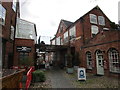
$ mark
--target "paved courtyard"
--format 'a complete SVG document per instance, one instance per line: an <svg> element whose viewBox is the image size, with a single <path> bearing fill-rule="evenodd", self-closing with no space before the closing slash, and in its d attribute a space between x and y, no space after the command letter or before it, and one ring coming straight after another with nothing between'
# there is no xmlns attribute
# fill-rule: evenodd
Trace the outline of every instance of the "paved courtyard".
<svg viewBox="0 0 120 90"><path fill-rule="evenodd" d="M45 72L46 74L46 78L47 78L45 82L41 83L33 83L31 84L31 88L120 88L118 83L118 79L105 77L106 76L96 76L92 74L88 74L87 72L87 80L85 81L78 81L77 78L77 74L75 71L74 74L67 74L65 70L56 69L52 70L54 69L50 70L46 70Z"/></svg>
<svg viewBox="0 0 120 90"><path fill-rule="evenodd" d="M75 88L73 84L72 86L72 83L68 77L66 78L64 74L65 74L63 70L57 69L52 70L54 69L46 71L45 70L46 75L46 79L47 78L45 82L41 83L32 83L31 88Z"/></svg>

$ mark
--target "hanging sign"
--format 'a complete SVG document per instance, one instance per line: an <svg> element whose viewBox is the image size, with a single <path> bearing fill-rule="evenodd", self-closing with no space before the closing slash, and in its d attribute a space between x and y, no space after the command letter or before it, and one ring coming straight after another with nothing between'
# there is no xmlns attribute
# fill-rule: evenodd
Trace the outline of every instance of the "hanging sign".
<svg viewBox="0 0 120 90"><path fill-rule="evenodd" d="M78 68L78 80L86 80L86 73L85 68Z"/></svg>

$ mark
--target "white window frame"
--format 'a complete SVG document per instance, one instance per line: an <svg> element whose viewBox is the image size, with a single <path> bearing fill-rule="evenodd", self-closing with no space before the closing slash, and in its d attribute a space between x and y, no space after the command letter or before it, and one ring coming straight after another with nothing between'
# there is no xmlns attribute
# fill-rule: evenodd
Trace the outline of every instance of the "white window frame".
<svg viewBox="0 0 120 90"><path fill-rule="evenodd" d="M97 24L97 16L94 14L89 14L90 16L90 23L95 24Z"/></svg>
<svg viewBox="0 0 120 90"><path fill-rule="evenodd" d="M86 52L86 56L87 64L87 69L92 69L92 59L91 52L87 51L89 52Z"/></svg>
<svg viewBox="0 0 120 90"><path fill-rule="evenodd" d="M69 33L70 31L70 40L72 40L76 38L76 27L74 25L71 29L70 27Z"/></svg>
<svg viewBox="0 0 120 90"><path fill-rule="evenodd" d="M67 30L64 34L64 43L67 43L68 41L68 32Z"/></svg>
<svg viewBox="0 0 120 90"><path fill-rule="evenodd" d="M97 34L99 32L98 28L99 27L95 25L91 25L91 30L92 36Z"/></svg>
<svg viewBox="0 0 120 90"><path fill-rule="evenodd" d="M6 9L3 7L1 3L0 4L0 23L1 25L5 25L5 21L6 13Z"/></svg>
<svg viewBox="0 0 120 90"><path fill-rule="evenodd" d="M99 25L103 25L104 27L105 23L105 18L102 16L98 16L98 19Z"/></svg>
<svg viewBox="0 0 120 90"><path fill-rule="evenodd" d="M120 66L119 57L119 53L116 49L112 48L113 49L110 49L108 53L109 59L109 68L110 72L120 73L120 68L119 64ZM118 65L118 66L117 67L117 65Z"/></svg>

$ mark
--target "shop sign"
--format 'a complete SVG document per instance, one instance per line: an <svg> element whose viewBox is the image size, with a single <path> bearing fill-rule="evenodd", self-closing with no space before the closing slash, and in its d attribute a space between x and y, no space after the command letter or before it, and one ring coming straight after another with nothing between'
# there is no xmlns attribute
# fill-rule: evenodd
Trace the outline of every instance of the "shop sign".
<svg viewBox="0 0 120 90"><path fill-rule="evenodd" d="M17 46L17 51L20 52L31 52L31 47L21 46Z"/></svg>

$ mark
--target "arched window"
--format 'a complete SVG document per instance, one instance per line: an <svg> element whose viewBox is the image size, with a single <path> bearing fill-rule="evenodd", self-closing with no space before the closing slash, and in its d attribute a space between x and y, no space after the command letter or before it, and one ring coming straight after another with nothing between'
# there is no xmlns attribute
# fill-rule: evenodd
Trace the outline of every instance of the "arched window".
<svg viewBox="0 0 120 90"><path fill-rule="evenodd" d="M109 69L111 72L115 72L120 73L120 67L119 54L117 50L113 48L112 48L108 51L109 61Z"/></svg>
<svg viewBox="0 0 120 90"><path fill-rule="evenodd" d="M92 60L91 53L88 51L86 54L87 65L87 69L92 69Z"/></svg>

